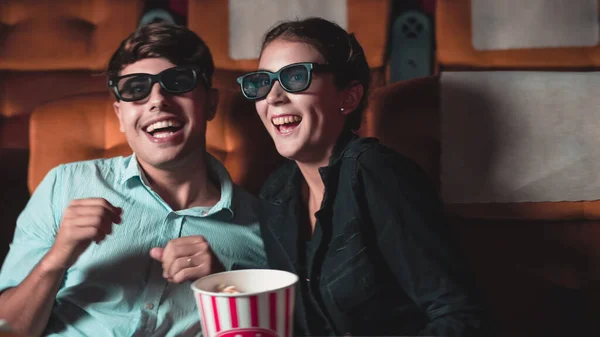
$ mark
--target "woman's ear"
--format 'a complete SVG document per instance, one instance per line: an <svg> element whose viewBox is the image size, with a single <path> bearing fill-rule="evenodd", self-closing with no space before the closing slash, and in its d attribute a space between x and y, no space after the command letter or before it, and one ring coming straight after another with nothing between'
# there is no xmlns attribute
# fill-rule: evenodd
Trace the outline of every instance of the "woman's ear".
<svg viewBox="0 0 600 337"><path fill-rule="evenodd" d="M346 115L353 111L357 108L361 101L363 97L364 93L364 88L362 84L357 81L353 81L344 92L344 98L340 106L340 111Z"/></svg>

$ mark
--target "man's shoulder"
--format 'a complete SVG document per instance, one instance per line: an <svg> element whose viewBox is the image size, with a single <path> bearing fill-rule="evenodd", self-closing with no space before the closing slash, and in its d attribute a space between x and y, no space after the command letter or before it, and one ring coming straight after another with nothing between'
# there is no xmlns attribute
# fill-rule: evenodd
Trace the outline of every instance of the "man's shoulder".
<svg viewBox="0 0 600 337"><path fill-rule="evenodd" d="M123 175L131 157L113 157L111 158L107 158L87 160L61 164L53 169L63 182L68 184L87 183L93 183L99 181L116 181Z"/></svg>
<svg viewBox="0 0 600 337"><path fill-rule="evenodd" d="M126 162L131 157L113 157L111 158L105 158L86 160L79 161L61 164L57 168L64 172L96 171L112 170L113 171L121 169L125 169L127 165Z"/></svg>

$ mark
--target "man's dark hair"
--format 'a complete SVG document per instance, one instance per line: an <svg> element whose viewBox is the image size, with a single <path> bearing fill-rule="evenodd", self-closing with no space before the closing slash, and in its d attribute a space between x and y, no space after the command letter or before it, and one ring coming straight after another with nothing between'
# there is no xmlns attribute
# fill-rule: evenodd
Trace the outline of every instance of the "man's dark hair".
<svg viewBox="0 0 600 337"><path fill-rule="evenodd" d="M208 87L212 86L212 77L214 70L214 65L211 53L203 40L195 33L185 27L164 22L155 22L141 27L122 42L117 50L110 59L107 71L108 78L112 78L118 76L124 67L137 61L148 58L163 58L178 66L191 66L198 67L205 76L208 82Z"/></svg>

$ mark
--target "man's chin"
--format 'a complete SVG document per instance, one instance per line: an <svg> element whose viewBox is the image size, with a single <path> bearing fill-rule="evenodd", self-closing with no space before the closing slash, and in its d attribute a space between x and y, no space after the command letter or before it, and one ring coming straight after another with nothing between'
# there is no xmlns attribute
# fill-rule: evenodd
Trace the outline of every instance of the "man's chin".
<svg viewBox="0 0 600 337"><path fill-rule="evenodd" d="M146 167L147 165L155 169L162 170L173 170L178 168L184 165L187 160L186 160L185 156L181 155L159 156L141 156L138 154L136 154L140 163L144 163Z"/></svg>
<svg viewBox="0 0 600 337"><path fill-rule="evenodd" d="M168 149L157 149L142 151L135 151L138 161L143 162L147 165L160 170L173 170L178 169L184 166L188 163L197 159L205 154L205 150L201 143L191 149L188 142L188 146L173 147Z"/></svg>

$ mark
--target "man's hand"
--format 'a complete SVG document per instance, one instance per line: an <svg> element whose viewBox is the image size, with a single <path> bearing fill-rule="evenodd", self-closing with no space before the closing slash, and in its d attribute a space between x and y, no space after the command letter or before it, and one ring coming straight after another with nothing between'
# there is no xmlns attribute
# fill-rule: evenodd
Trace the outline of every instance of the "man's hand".
<svg viewBox="0 0 600 337"><path fill-rule="evenodd" d="M208 243L203 236L190 236L175 239L168 242L165 248L153 248L150 252L151 257L162 263L163 271L163 277L173 283L181 283L185 281L194 281L200 278L213 273L224 271L224 267L218 259L213 253Z"/></svg>
<svg viewBox="0 0 600 337"><path fill-rule="evenodd" d="M98 243L103 240L106 236L112 233L112 224L121 222L122 209L114 206L106 200L102 198L90 198L71 201L64 213L56 239L45 260L45 264L50 264L51 268L62 269L67 269L75 263L78 258L93 241Z"/></svg>

